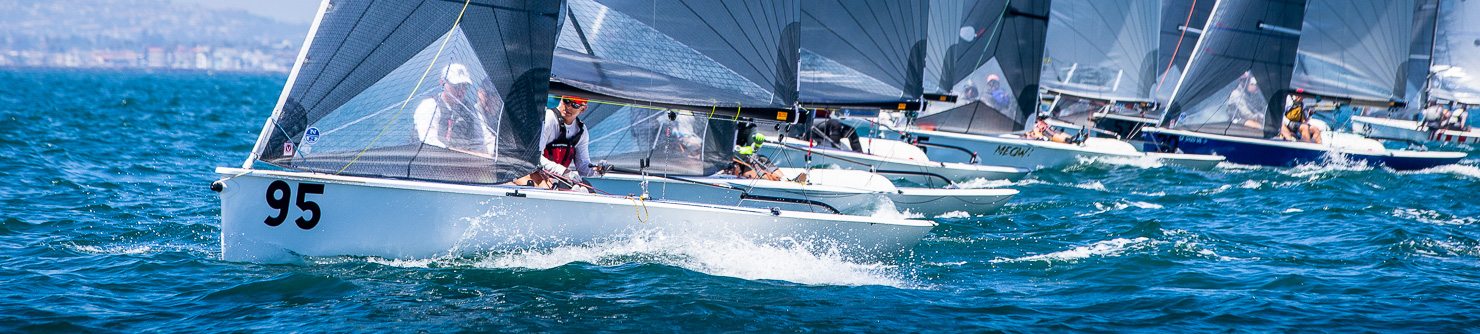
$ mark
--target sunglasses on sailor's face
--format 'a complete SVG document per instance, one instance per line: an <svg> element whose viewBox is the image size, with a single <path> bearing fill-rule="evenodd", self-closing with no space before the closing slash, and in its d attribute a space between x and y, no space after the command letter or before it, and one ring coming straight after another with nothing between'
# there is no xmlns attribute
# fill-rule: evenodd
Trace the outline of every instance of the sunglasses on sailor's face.
<svg viewBox="0 0 1480 334"><path fill-rule="evenodd" d="M580 108L585 108L587 104L587 103L578 102L570 101L565 102L570 106L570 107L579 109Z"/></svg>

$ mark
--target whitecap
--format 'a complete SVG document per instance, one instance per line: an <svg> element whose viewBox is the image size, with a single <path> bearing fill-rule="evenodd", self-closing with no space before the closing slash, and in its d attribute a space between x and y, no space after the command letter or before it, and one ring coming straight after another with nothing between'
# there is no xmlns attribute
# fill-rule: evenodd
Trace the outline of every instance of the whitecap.
<svg viewBox="0 0 1480 334"><path fill-rule="evenodd" d="M1119 238L1097 242L1086 246L1081 246L1068 250L1045 254L1035 255L1012 259L995 259L990 261L994 263L1013 262L1046 261L1050 262L1061 261L1071 262L1095 256L1107 257L1120 255L1131 249L1152 243L1151 239L1144 237L1138 237L1133 239Z"/></svg>
<svg viewBox="0 0 1480 334"><path fill-rule="evenodd" d="M1109 191L1101 182L1097 181L1091 181L1086 183L1075 184L1074 187L1083 189L1092 190L1105 191Z"/></svg>
<svg viewBox="0 0 1480 334"><path fill-rule="evenodd" d="M1480 223L1480 218L1466 217L1458 217L1432 210L1404 208L1393 210L1390 214L1395 217L1404 219L1408 219L1424 223L1436 225L1470 225Z"/></svg>

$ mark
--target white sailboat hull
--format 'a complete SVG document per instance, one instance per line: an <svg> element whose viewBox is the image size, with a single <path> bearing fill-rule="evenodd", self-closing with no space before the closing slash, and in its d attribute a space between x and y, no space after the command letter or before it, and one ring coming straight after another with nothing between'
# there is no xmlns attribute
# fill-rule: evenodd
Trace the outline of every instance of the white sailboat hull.
<svg viewBox="0 0 1480 334"><path fill-rule="evenodd" d="M1020 191L1013 189L940 189L896 187L884 180L880 181L848 174L874 174L861 171L815 169L809 172L809 184L793 182L709 177L683 177L689 182L648 176L647 194L653 198L689 201L723 205L735 205L766 208L777 207L790 210L807 211L827 210L816 206L792 202L745 199L741 192L759 196L822 203L845 214L868 215L876 213L888 200L896 210L933 217L955 212L971 215L985 215L995 212ZM643 176L627 174L608 174L587 179L594 187L618 195L641 195ZM726 189L696 183L727 185L741 190ZM800 174L798 169L785 168L786 175L793 176Z"/></svg>
<svg viewBox="0 0 1480 334"><path fill-rule="evenodd" d="M990 136L912 129L905 132L929 143L961 147L976 152L982 164L1016 167L1030 169L1061 168L1077 164L1088 159L1111 158L1133 159L1152 158L1171 165L1197 169L1212 168L1225 159L1221 156L1211 155L1164 153L1142 153L1127 142L1104 138L1087 138L1083 144L1070 144L1020 138L1015 136ZM969 161L970 156L957 150L931 149L926 152L935 161Z"/></svg>
<svg viewBox="0 0 1480 334"><path fill-rule="evenodd" d="M1430 131L1419 122L1414 121L1358 116L1351 117L1353 132L1369 137L1388 139L1398 139L1418 143L1448 143L1471 144L1480 142L1480 131L1463 131L1444 129Z"/></svg>
<svg viewBox="0 0 1480 334"><path fill-rule="evenodd" d="M480 252L580 244L607 240L647 231L698 236L742 237L769 244L794 244L816 249L836 249L846 255L868 258L893 256L910 249L936 225L928 221L849 216L700 205L509 186L466 185L330 175L314 173L218 168L221 179L223 259L230 261L265 262L291 262L299 256L370 256L403 259L418 259Z"/></svg>
<svg viewBox="0 0 1480 334"><path fill-rule="evenodd" d="M1022 168L932 161L921 159L907 159L830 149L810 148L802 144L783 144L768 142L762 148L760 153L771 157L772 162L780 166L803 168L824 165L834 165L843 169L869 170L872 165L877 171L894 171L932 173L943 177L952 182L964 182L976 180L1003 180L1014 181L1021 180L1030 170ZM928 185L944 185L944 180L933 176L905 174L891 174L884 172L890 178L907 180L914 183ZM790 149L780 145L791 145Z"/></svg>

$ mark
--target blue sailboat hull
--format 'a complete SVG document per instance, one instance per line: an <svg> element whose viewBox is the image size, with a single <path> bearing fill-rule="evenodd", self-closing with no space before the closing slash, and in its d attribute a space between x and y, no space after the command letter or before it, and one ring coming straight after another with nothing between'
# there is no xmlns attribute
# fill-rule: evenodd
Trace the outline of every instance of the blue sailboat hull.
<svg viewBox="0 0 1480 334"><path fill-rule="evenodd" d="M1334 154L1344 155L1346 160L1363 163L1372 166L1384 166L1397 170L1416 170L1457 163L1467 154L1458 152L1426 152L1399 150L1389 150L1375 153L1345 151L1319 144L1224 136L1154 128L1146 128L1143 132L1143 138L1148 142L1145 146L1146 151L1175 152L1179 150L1184 153L1220 155L1226 157L1226 161L1239 164L1287 167L1308 163L1318 163L1330 160Z"/></svg>

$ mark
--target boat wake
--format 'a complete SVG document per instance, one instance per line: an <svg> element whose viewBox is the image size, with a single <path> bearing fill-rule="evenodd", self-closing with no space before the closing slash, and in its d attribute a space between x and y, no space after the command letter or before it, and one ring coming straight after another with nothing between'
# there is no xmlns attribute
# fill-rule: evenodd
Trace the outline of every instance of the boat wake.
<svg viewBox="0 0 1480 334"><path fill-rule="evenodd" d="M1319 178L1333 174L1349 172L1357 172L1374 170L1374 168L1361 161L1350 160L1347 155L1338 153L1327 153L1322 161L1303 163L1288 169L1281 170L1280 173L1299 178Z"/></svg>
<svg viewBox="0 0 1480 334"><path fill-rule="evenodd" d="M1410 175L1417 174L1447 174L1474 179L1480 179L1480 168L1474 165L1458 164L1453 164L1449 165L1443 165L1415 171L1400 171L1396 173L1401 174Z"/></svg>
<svg viewBox="0 0 1480 334"><path fill-rule="evenodd" d="M954 185L959 188L966 189L998 188L1012 186L1015 182L1000 179L994 180L988 180L984 178L977 178L963 182L957 183Z"/></svg>
<svg viewBox="0 0 1480 334"><path fill-rule="evenodd" d="M812 285L841 285L848 286L879 285L903 288L911 288L917 285L908 279L909 273L898 265L879 262L852 262L833 247L795 240L778 244L758 243L740 236L698 236L673 234L656 231L644 231L612 238L606 241L575 245L486 252L463 256L450 256L421 260L403 260L372 258L369 262L398 267L461 267L491 269L547 270L573 263L587 263L603 266L615 266L634 263L646 263L672 266L710 275L733 277L751 280L773 280Z"/></svg>
<svg viewBox="0 0 1480 334"><path fill-rule="evenodd" d="M1098 164L1113 166L1120 166L1135 167L1145 169L1152 169L1166 167L1164 160L1149 156L1141 156L1139 157L1080 157L1080 165L1083 166Z"/></svg>
<svg viewBox="0 0 1480 334"><path fill-rule="evenodd" d="M907 209L902 211L897 208L892 200L882 197L878 197L874 205L874 211L868 216L883 218L899 218L904 219L925 218L923 214L913 212Z"/></svg>

